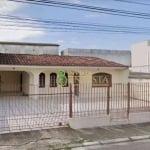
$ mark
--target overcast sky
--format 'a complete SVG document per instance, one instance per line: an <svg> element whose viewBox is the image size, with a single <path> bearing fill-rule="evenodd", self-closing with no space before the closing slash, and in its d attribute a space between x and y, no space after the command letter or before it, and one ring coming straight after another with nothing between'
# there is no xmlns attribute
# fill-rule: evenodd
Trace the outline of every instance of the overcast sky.
<svg viewBox="0 0 150 150"><path fill-rule="evenodd" d="M7 27L1 26L0 22L0 41L14 41L37 42L58 43L61 45L61 49L68 48L84 48L111 49L126 50L130 49L131 44L135 42L150 39L150 35L124 34L99 33L96 34L90 33L83 33L61 32L56 32L36 31L29 31L25 26L24 30L11 30ZM76 21L90 23L94 23L112 25L118 25L138 27L149 27L150 21L148 20L114 16L106 14L104 14L74 10L67 9L61 8L57 8L49 6L43 6L24 4L20 3L10 2L6 0L0 0L0 14L16 15L17 16L34 18L53 19L63 20L70 21ZM150 13L150 6L145 6L130 4L116 2L112 0L63 0L66 2L71 2L81 4L86 4L95 6L111 8L128 10L140 12L145 12ZM28 27L28 29L32 29L32 27Z"/></svg>

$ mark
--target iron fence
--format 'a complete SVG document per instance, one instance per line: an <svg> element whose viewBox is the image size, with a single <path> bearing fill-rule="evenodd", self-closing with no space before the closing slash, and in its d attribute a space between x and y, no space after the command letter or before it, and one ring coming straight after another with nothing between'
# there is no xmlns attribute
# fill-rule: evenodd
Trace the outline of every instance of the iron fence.
<svg viewBox="0 0 150 150"><path fill-rule="evenodd" d="M29 130L43 129L56 126L60 126L66 124L68 118L75 118L93 116L93 117L98 116L110 115L110 117L117 117L115 118L123 117L128 118L130 113L137 112L150 111L150 83L117 83L107 87L103 87L93 86L93 88L91 84L70 84L66 87L51 87L48 85L43 88L39 88L38 86L34 85L24 85L21 88L20 85L5 85L6 87L0 91L0 133L9 132Z"/></svg>

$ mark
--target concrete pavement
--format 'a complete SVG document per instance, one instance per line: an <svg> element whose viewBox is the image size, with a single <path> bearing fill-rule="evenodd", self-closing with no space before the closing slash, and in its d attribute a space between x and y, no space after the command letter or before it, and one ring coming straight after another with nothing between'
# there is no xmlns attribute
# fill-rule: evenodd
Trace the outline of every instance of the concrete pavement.
<svg viewBox="0 0 150 150"><path fill-rule="evenodd" d="M149 150L150 148L150 140L143 140L141 141L136 141L132 142L120 143L108 145L99 145L84 147L73 148L72 150L143 150L141 149L145 150Z"/></svg>
<svg viewBox="0 0 150 150"><path fill-rule="evenodd" d="M0 135L0 150L53 150L70 150L74 148L89 147L87 146L94 145L108 145L118 143L122 143L130 141L138 141L150 138L150 123L145 123L141 124L123 125L105 127L97 128L82 129L78 130L74 130L68 127L54 128L38 131L34 131L18 133L13 133Z"/></svg>

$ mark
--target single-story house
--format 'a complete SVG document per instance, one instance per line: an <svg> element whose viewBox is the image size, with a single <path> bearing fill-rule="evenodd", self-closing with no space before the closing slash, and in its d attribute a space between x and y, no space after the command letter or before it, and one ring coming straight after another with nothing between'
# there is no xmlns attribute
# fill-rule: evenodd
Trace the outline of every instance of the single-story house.
<svg viewBox="0 0 150 150"><path fill-rule="evenodd" d="M69 117L98 116L102 114L109 114L109 112L112 108L120 108L122 111L122 106L127 107L126 99L127 99L125 90L127 89L127 84L122 87L120 83L127 83L129 71L128 66L111 61L101 58L85 56L60 56L59 53L58 44L32 43L0 42L0 107L1 111L0 118L0 132L8 132L48 128L51 126L61 125L65 123ZM120 104L116 101L120 100L120 95L117 94L121 94L122 100ZM112 86L116 83L117 83L117 86Z"/></svg>
<svg viewBox="0 0 150 150"><path fill-rule="evenodd" d="M57 90L60 88L59 77L58 77L61 72L63 72L63 75L67 81L63 86L64 89L69 86L71 82L73 91L77 95L79 95L79 85L87 84L93 88L110 86L114 83L128 83L128 77L129 71L127 66L100 58L83 56L60 56L53 51L53 54L49 53L47 47L46 52L41 50L43 45L31 43L16 43L10 42L5 43L1 42L0 45L0 48L4 48L2 45L6 45L5 46L5 51L0 51L0 94L17 93L21 95L43 94L48 94L49 90L47 89L52 89ZM21 52L22 49L26 48L26 49L30 48L32 50L31 46L34 46L34 51L30 52L31 53L25 51ZM52 46L59 46L57 45L45 45L51 48L49 50L53 50ZM6 51L6 46L9 49L13 48L14 51L8 50ZM18 51L15 51L15 47L18 50ZM19 53L19 48L21 49ZM53 90L50 91L54 92Z"/></svg>

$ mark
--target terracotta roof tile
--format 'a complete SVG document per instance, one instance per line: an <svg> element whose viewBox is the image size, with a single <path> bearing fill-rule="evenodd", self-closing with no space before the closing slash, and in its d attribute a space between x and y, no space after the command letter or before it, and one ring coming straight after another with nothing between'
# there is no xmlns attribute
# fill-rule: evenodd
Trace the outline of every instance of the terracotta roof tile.
<svg viewBox="0 0 150 150"><path fill-rule="evenodd" d="M0 53L0 65L24 65L41 66L80 66L97 67L127 67L127 66L114 62L99 58L93 57L75 56L67 56L49 55L40 55L22 54L8 54Z"/></svg>

